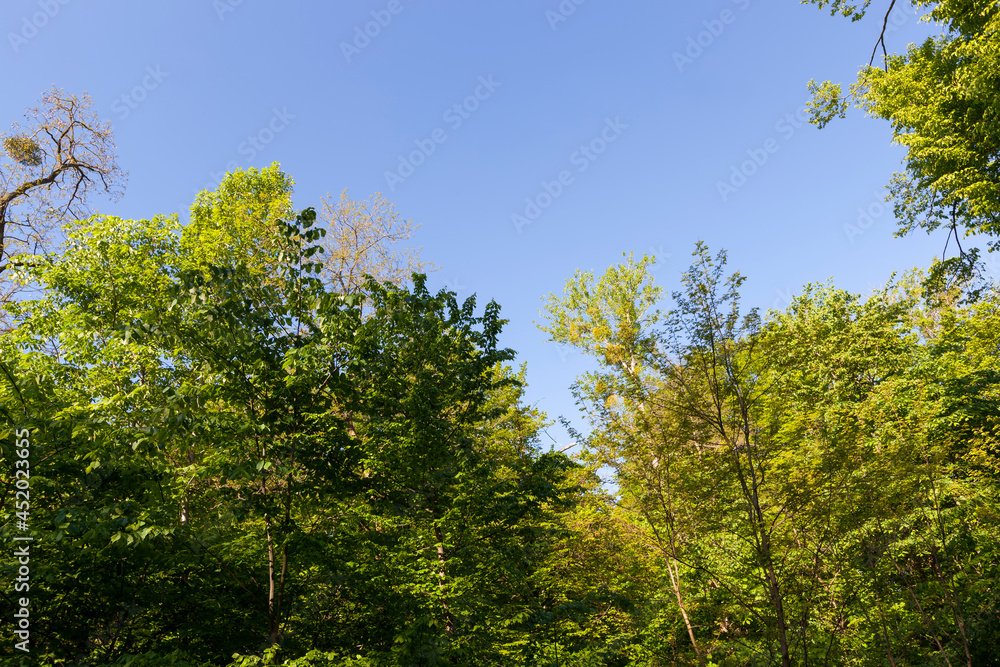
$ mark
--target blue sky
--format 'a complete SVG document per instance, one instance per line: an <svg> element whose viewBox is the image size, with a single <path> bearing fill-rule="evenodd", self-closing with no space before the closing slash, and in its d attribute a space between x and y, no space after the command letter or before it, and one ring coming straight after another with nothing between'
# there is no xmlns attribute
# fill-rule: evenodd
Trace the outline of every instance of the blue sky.
<svg viewBox="0 0 1000 667"><path fill-rule="evenodd" d="M554 417L563 414L582 427L568 387L590 365L580 354L554 346L534 326L544 295L559 291L577 268L601 272L629 251L657 255L656 278L674 290L698 239L729 253L730 268L746 274L745 305L782 308L804 283L833 279L837 286L863 293L886 282L892 272L928 265L945 240L920 234L898 240L883 186L900 166L904 151L890 143L890 126L855 111L821 131L803 121L809 79L850 82L869 57L881 26L881 15L853 23L795 1L715 0L695 3L589 0L270 2L243 0L148 2L61 0L6 0L0 7L4 93L0 100L0 126L18 119L51 86L91 94L96 112L113 123L122 168L130 172L125 197L115 203L94 201L102 212L133 219L186 211L198 190L214 186L227 169L280 163L296 182L295 206L319 206L321 196L347 189L356 200L380 191L420 227L412 243L439 267L429 284L500 303L508 323L504 340L528 366L528 399ZM900 2L886 42L897 51L930 31ZM557 425L548 432L562 445L567 436Z"/></svg>

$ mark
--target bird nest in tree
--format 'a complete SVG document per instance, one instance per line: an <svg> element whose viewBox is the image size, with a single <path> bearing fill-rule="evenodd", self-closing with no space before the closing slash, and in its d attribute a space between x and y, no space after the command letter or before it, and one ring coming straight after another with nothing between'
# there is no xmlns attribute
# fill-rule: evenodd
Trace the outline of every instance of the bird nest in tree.
<svg viewBox="0 0 1000 667"><path fill-rule="evenodd" d="M41 150L38 143L34 140L28 137L22 136L12 136L3 138L3 146L4 150L11 159L23 165L30 166L37 166L41 164L42 160Z"/></svg>

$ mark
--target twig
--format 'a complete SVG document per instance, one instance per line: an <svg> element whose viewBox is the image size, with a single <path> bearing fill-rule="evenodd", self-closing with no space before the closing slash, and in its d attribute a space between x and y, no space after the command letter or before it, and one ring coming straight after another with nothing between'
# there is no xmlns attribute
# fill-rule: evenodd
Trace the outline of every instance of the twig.
<svg viewBox="0 0 1000 667"><path fill-rule="evenodd" d="M896 0L892 0L885 15L881 32L870 59L869 66L871 66L874 60L879 44L881 44L884 56L884 65L885 71L888 71L887 54L884 39L890 14L895 4Z"/></svg>

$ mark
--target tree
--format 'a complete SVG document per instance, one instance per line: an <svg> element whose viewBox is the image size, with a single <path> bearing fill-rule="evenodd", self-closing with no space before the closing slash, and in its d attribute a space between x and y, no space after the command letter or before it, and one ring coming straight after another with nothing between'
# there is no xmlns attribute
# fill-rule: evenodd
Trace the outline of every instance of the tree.
<svg viewBox="0 0 1000 667"><path fill-rule="evenodd" d="M497 346L503 321L494 302L477 318L473 299L459 306L452 293L429 294L418 274L411 290L369 279L356 294L333 294L319 277L322 232L309 208L292 221L254 228L241 203L265 201L259 173L205 198L239 223L227 231L210 217L182 232L175 216L135 222L101 215L69 224L62 252L48 262L16 269L45 290L39 299L6 304L20 325L0 341L0 436L26 427L42 457L32 462L32 526L40 560L32 586L34 654L54 661L81 659L107 664L136 655L180 651L182 657L224 663L233 653L256 654L265 649L296 657L315 650L365 654L385 665L447 660L504 663L498 646L527 632L516 619L539 609L530 577L549 549L547 519L566 499L570 463L563 454L539 454L535 442L541 416L521 405L520 376L502 365L513 353ZM0 508L3 535L14 532L11 502ZM9 436L0 443L4 457L13 456ZM8 557L0 565L7 574L18 566ZM14 480L6 480L0 492L10 498Z"/></svg>
<svg viewBox="0 0 1000 667"><path fill-rule="evenodd" d="M678 307L668 315L664 332L653 328L660 314L649 312L660 292L645 270L651 258L613 268L595 285L591 276L579 274L567 284L566 298L551 297L547 308L553 340L579 345L595 353L609 371L587 377L581 392L601 428L591 442L619 472L623 490L654 532L666 562L671 587L698 663L706 661L687 609L679 562L692 560L688 549L679 544L680 535L693 535L691 519L737 538L734 547L725 539L711 542L717 551L730 551L729 574L703 560L696 567L711 570L715 579L750 578L759 589L743 600L763 595L768 604L744 603L765 639L760 649L771 652L774 640L783 666L792 663L785 588L781 568L786 547L776 529L781 512L771 475L780 447L775 446L769 415L761 409L763 367L757 351L760 322L755 310L740 318L738 289L744 280L738 273L723 279L724 252L714 261L700 242L694 253L696 260L682 279L685 289L672 295ZM688 471L689 480L699 478L698 468L708 467L707 478L716 480L697 497L684 496L684 483L675 478L679 468ZM728 580L730 592L739 585Z"/></svg>
<svg viewBox="0 0 1000 667"><path fill-rule="evenodd" d="M250 168L227 173L216 190L202 190L191 207L191 220L184 230L182 245L184 255L203 267L245 265L252 270L272 274L278 265L278 253L285 247L284 222L293 217L292 200L293 180L281 170L277 162L264 169Z"/></svg>
<svg viewBox="0 0 1000 667"><path fill-rule="evenodd" d="M865 655L897 665L920 664L930 654L943 664L981 664L997 628L996 595L991 589L998 573L990 565L997 522L988 507L996 504L995 485L976 475L970 463L985 451L978 448L993 440L988 413L995 404L997 387L996 360L981 356L994 338L995 290L977 304L960 307L957 288L949 295L928 295L916 273L865 300L828 286L808 286L784 313L776 313L768 326L767 354L781 357L789 370L773 384L775 396L785 406L781 436L799 444L780 475L803 501L799 529L806 540L827 533L815 549L819 589L837 603L823 611L831 628L854 626L855 631L830 634L844 658Z"/></svg>
<svg viewBox="0 0 1000 667"><path fill-rule="evenodd" d="M115 199L121 195L126 177L118 167L110 124L103 122L91 111L92 101L85 93L79 97L54 88L43 95L41 106L26 111L26 124L14 123L9 131L3 135L4 160L0 164L0 273L8 270L14 257L21 253L43 254L49 250L53 233L62 223L86 216L89 198L94 191L102 191Z"/></svg>
<svg viewBox="0 0 1000 667"><path fill-rule="evenodd" d="M723 277L724 254L713 260L701 244L666 317L653 310L660 293L645 269L649 258L612 267L600 279L578 272L561 297L550 297L544 329L556 340L580 346L596 357L600 368L579 378L573 389L594 428L585 441L588 458L615 469L617 489L612 512L623 520L635 542L647 544L658 556L645 570L660 575L661 597L671 601L669 614L647 620L645 655L685 662L815 664L924 664L929 655L942 664L980 664L998 630L995 556L996 514L996 420L992 417L1000 381L995 358L983 354L995 344L996 292L986 292L981 303L960 306L957 285L947 294L931 294L916 275L865 300L828 286L807 286L786 311L741 317L738 308L740 276Z"/></svg>
<svg viewBox="0 0 1000 667"><path fill-rule="evenodd" d="M491 301L481 317L473 317L474 298L459 306L451 292L427 293L423 276L414 275L413 292L387 284L367 283L370 315L357 331L355 385L359 390L358 407L348 416L361 456L355 499L343 503L337 511L347 517L340 538L353 544L347 575L360 585L345 595L356 604L379 612L356 620L350 631L367 650L396 665L451 660L466 664L502 664L497 640L512 617L535 610L528 575L545 552L544 530L538 524L552 504L561 504L567 484L561 480L570 462L561 454L538 455L534 443L538 417L520 406L519 378L501 365L513 351L498 348L499 306Z"/></svg>
<svg viewBox="0 0 1000 667"><path fill-rule="evenodd" d="M249 168L227 174L216 190L201 192L191 207L191 221L185 229L183 244L186 254L204 266L213 265L226 266L243 261L256 270L268 272L276 265L277 255L284 241L282 223L292 217L293 180L275 163L264 169ZM412 221L402 221L392 204L377 193L365 201L350 200L345 189L337 202L325 197L317 217L327 233L319 242L324 251L315 258L321 266L321 277L333 290L343 294L360 292L368 276L400 286L415 272L428 270L429 264L418 259L418 249L407 248L396 251L392 246L411 237L414 227Z"/></svg>
<svg viewBox="0 0 1000 667"><path fill-rule="evenodd" d="M904 55L889 55L885 48L885 26L896 0L889 2L879 41L884 53L883 67L864 67L845 98L839 85L811 82L813 122L822 127L836 115L843 116L849 100L872 116L891 122L894 142L907 147L904 172L895 174L889 187L899 225L898 236L920 227L930 232L942 227L947 230L947 240L954 238L959 254L935 269L935 275L950 271L969 276L978 257L977 248L963 249L959 235L984 234L995 239L1000 234L1000 106L1000 5L994 0L909 0L914 9L929 9L928 19L942 25L943 34L909 46ZM870 0L858 4L844 0L806 0L859 21L869 8ZM1000 248L1000 240L991 240L990 251Z"/></svg>
<svg viewBox="0 0 1000 667"><path fill-rule="evenodd" d="M415 228L411 220L401 220L393 205L378 192L365 201L350 200L345 189L336 202L328 196L323 199L319 217L329 231L323 242L323 276L337 292L350 293L360 290L367 274L398 285L408 280L412 273L433 270L428 263L419 260L418 251L410 248L397 251L390 246L411 237Z"/></svg>
<svg viewBox="0 0 1000 667"><path fill-rule="evenodd" d="M613 266L596 282L592 274L579 272L567 284L564 298L550 297L545 312L551 324L539 326L557 341L579 346L600 360L603 372L587 376L573 388L577 397L588 405L592 420L601 430L587 442L596 461L615 470L620 492L622 510L631 511L648 530L637 528L633 534L646 536L660 553L670 582L670 588L698 663L705 666L705 658L688 612L680 565L685 556L679 535L684 532L674 508L676 487L673 480L679 466L671 462L681 444L664 422L668 417L651 414L652 394L660 381L654 369L657 341L653 327L662 320L659 311L652 310L663 291L651 281L646 267L653 261L647 256L635 263L631 257L623 266ZM697 478L697 473L686 475L689 482Z"/></svg>

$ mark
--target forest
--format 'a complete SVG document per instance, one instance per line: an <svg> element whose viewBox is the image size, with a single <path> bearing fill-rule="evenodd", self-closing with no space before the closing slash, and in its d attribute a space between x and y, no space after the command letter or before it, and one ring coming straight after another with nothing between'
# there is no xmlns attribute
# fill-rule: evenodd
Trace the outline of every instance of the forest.
<svg viewBox="0 0 1000 667"><path fill-rule="evenodd" d="M786 307L765 311L741 304L746 276L728 265L726 249L695 245L677 290L668 294L651 269L656 257L631 252L602 273L580 270L544 302L537 334L585 355L592 367L569 388L588 427L560 451L543 445L540 433L555 420L524 400L527 368L500 342L505 324L500 304L427 288L426 262L402 246L413 230L384 196L292 203L294 180L280 165L235 170L195 199L187 225L171 214L132 220L87 212L93 194L120 194L123 182L110 126L91 110L89 97L53 89L4 137L0 168L0 453L4 467L0 505L1 665L256 667L461 665L480 666L1000 666L1000 293L971 237L993 251L1000 245L1000 8L996 0L914 0L943 31L898 55L876 53L846 93L835 82L810 83L812 121L821 128L856 108L891 123L892 139L907 149L902 172L886 178L901 236L923 230L942 239L943 257L925 268L905 268L867 297L825 283L804 285ZM872 1L811 0L820 8L856 21Z"/></svg>

